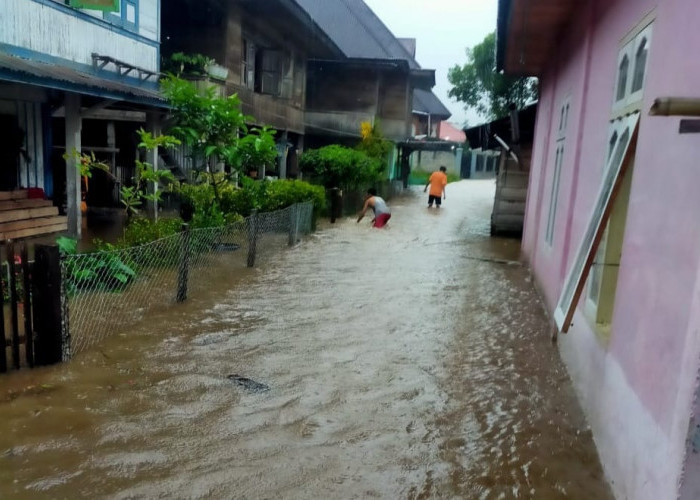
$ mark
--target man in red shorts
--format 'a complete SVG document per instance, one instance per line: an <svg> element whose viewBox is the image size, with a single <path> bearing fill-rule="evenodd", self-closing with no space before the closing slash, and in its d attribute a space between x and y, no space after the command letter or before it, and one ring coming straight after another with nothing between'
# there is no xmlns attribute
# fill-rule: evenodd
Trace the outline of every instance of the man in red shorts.
<svg viewBox="0 0 700 500"><path fill-rule="evenodd" d="M377 196L377 192L374 188L370 188L367 192L364 205L362 210L359 214L357 221L359 223L363 218L368 209L371 207L374 213L373 227L377 228L381 228L385 226L391 217L391 211L383 198Z"/></svg>

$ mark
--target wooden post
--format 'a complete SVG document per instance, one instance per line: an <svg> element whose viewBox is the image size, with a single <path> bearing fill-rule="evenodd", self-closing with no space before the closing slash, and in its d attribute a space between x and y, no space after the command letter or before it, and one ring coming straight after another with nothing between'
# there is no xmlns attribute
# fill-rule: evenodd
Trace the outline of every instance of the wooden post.
<svg viewBox="0 0 700 500"><path fill-rule="evenodd" d="M31 367L34 367L34 355L33 336L32 313L31 280L31 270L29 260L27 245L23 243L21 252L23 280L24 298L23 296L24 310L25 352L27 364Z"/></svg>
<svg viewBox="0 0 700 500"><path fill-rule="evenodd" d="M65 136L66 154L70 156L66 160L66 186L68 227L69 233L79 239L81 235L82 222L81 203L81 182L79 164L79 160L72 156L73 152L81 153L81 137L82 123L80 105L81 98L79 94L65 93Z"/></svg>
<svg viewBox="0 0 700 500"><path fill-rule="evenodd" d="M1 343L0 345L2 348L0 351L0 373L4 373L7 372L7 361L6 354L7 342L5 330L4 300L4 293L2 284L2 280L0 280L0 339Z"/></svg>
<svg viewBox="0 0 700 500"><path fill-rule="evenodd" d="M289 225L288 244L290 247L295 245L297 238L297 225L298 219L297 215L299 211L299 205L295 204L289 207Z"/></svg>
<svg viewBox="0 0 700 500"><path fill-rule="evenodd" d="M184 302L187 298L190 254L190 235L189 224L183 223L181 227L180 240L180 257L178 277L178 287L176 299L178 303Z"/></svg>
<svg viewBox="0 0 700 500"><path fill-rule="evenodd" d="M331 213L330 217L330 223L335 223L336 219L342 217L342 192L339 188L335 187L330 190Z"/></svg>
<svg viewBox="0 0 700 500"><path fill-rule="evenodd" d="M7 247L7 259L9 274L10 308L11 316L12 340L12 355L13 365L15 369L20 369L20 344L19 331L18 308L18 302L16 276L14 243L9 240Z"/></svg>
<svg viewBox="0 0 700 500"><path fill-rule="evenodd" d="M35 344L35 364L40 366L58 363L70 357L70 340L67 303L61 275L61 257L57 246L37 245L35 249L35 257L33 281L33 293L35 310L42 312L34 318L36 335Z"/></svg>
<svg viewBox="0 0 700 500"><path fill-rule="evenodd" d="M257 210L253 210L248 218L246 222L248 244L247 267L254 267L255 263L258 227L257 229L258 222L257 219L258 217Z"/></svg>
<svg viewBox="0 0 700 500"><path fill-rule="evenodd" d="M299 241L299 237L301 217L301 205L298 204L295 216L295 241Z"/></svg>

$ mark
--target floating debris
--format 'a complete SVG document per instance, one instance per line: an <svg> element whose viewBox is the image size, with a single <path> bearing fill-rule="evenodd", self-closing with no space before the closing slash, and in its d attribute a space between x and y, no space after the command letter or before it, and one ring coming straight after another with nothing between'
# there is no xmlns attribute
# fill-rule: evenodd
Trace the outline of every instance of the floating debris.
<svg viewBox="0 0 700 500"><path fill-rule="evenodd" d="M260 393L265 392L270 390L269 386L263 383L258 382L246 377L244 377L234 374L226 376L227 378L248 391L254 393Z"/></svg>

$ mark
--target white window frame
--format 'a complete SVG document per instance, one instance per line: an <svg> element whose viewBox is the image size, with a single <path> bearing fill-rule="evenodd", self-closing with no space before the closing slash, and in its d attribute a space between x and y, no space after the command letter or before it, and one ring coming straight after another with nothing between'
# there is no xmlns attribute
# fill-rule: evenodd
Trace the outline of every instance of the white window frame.
<svg viewBox="0 0 700 500"><path fill-rule="evenodd" d="M571 98L569 94L562 100L556 115L556 138L554 152L554 170L552 180L547 223L544 236L545 242L550 249L553 245L560 187L561 170L566 149L566 136L571 110Z"/></svg>
<svg viewBox="0 0 700 500"><path fill-rule="evenodd" d="M648 74L653 27L653 21L647 20L629 34L618 55L615 78L612 109L613 113L613 119L641 109L644 89L648 78ZM632 92L632 88L636 66L636 57L637 51L644 40L646 40L647 46L647 56L645 61L644 74L642 86L639 90ZM629 61L629 67L624 91L623 98L619 100L617 98L619 90L619 66L626 55Z"/></svg>
<svg viewBox="0 0 700 500"><path fill-rule="evenodd" d="M555 321L560 331L564 332L568 331L575 307L585 287L583 280L588 278L591 264L601 240L610 215L610 208L614 200L613 195L620 184L628 166L632 160L634 153L633 148L636 142L636 136L640 114L636 112L620 119L620 125L622 132L619 137L623 136L625 130L629 129L629 137L619 155L613 154L608 162L589 221L568 273L559 299L554 314ZM614 148L616 152L621 148L619 140Z"/></svg>
<svg viewBox="0 0 700 500"><path fill-rule="evenodd" d="M652 24L649 24L638 34L630 45L633 45L632 56L631 76L629 84L629 94L627 100L627 104L628 106L638 102L640 103L640 109L644 90L648 76L649 60L652 38ZM647 44L647 55L645 62L642 85L638 91L632 93L632 87L636 70L636 57L638 50L644 40Z"/></svg>
<svg viewBox="0 0 700 500"><path fill-rule="evenodd" d="M250 90L253 90L255 86L255 62L257 47L255 43L249 38L244 36L242 40L241 53L242 51L241 62L241 86Z"/></svg>

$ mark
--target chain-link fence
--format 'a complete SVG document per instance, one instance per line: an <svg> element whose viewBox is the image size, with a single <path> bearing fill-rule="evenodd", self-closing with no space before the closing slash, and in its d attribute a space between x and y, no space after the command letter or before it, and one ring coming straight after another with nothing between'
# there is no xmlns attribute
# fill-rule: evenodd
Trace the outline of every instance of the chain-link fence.
<svg viewBox="0 0 700 500"><path fill-rule="evenodd" d="M109 335L127 328L144 319L157 308L168 306L200 292L215 278L227 273L233 276L242 269L264 261L285 246L295 244L301 235L309 233L312 229L313 207L310 202L291 206L279 211L252 215L240 222L221 227L194 229L183 228L181 233L143 245L111 251L71 255L62 260L62 273L67 293L71 353L75 354L91 347Z"/></svg>

